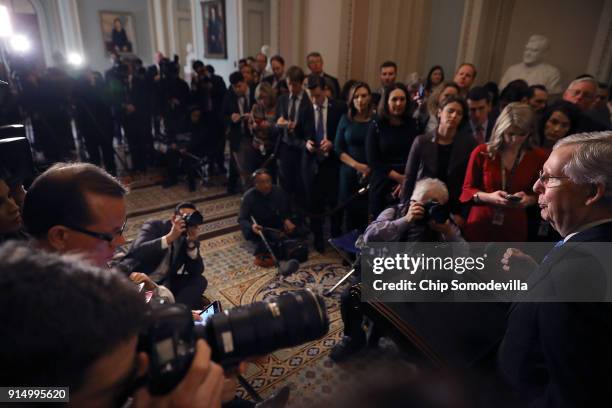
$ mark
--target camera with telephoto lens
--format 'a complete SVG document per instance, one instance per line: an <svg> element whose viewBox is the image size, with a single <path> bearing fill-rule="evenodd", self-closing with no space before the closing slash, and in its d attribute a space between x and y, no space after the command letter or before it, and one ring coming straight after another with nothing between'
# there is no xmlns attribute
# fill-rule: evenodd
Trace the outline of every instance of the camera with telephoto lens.
<svg viewBox="0 0 612 408"><path fill-rule="evenodd" d="M150 359L149 371L146 376L146 382L151 393L155 395L163 395L169 393L183 379L190 367L195 354L197 341L200 337L207 342L212 351L211 359L226 368L237 367L240 362L250 357L265 355L279 349L298 345L320 338L329 331L329 322L323 298L309 290L293 291L268 300L234 308L211 316L204 326L194 325L191 311L186 306L179 304L169 304L153 305L149 311L149 325L139 338L139 350L146 352Z"/></svg>
<svg viewBox="0 0 612 408"><path fill-rule="evenodd" d="M198 211L197 210L189 214L185 214L181 215L182 219L184 220L187 227L196 227L203 224L204 220L202 214Z"/></svg>
<svg viewBox="0 0 612 408"><path fill-rule="evenodd" d="M425 213L424 220L426 222L432 220L439 224L444 224L449 218L449 211L447 206L441 204L435 200L431 200L424 204Z"/></svg>

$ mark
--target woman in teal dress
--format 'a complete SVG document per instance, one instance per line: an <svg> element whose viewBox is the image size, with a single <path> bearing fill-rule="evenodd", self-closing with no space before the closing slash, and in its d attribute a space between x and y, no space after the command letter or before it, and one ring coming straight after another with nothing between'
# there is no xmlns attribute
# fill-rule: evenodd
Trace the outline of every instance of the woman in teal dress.
<svg viewBox="0 0 612 408"><path fill-rule="evenodd" d="M335 150L341 161L339 191L339 203L343 203L350 199L362 186L362 182L366 181L370 171L366 161L365 145L367 132L371 122L373 113L371 91L369 85L363 82L357 82L351 87L348 97L349 110L341 119L338 127L335 142ZM368 222L368 194L362 194L355 198L345 207L346 223L347 231L358 230L363 232Z"/></svg>

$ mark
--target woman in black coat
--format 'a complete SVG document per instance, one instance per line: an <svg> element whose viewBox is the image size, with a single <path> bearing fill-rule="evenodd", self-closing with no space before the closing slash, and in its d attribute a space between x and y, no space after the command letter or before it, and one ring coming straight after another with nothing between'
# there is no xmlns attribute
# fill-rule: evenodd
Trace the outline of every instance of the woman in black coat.
<svg viewBox="0 0 612 408"><path fill-rule="evenodd" d="M471 153L477 144L471 134L458 131L468 117L468 110L465 100L452 94L441 102L438 111L438 125L435 130L417 137L409 154L404 173L404 182L401 197L402 202L408 201L418 180L429 177L439 179L445 183L449 191L449 199L448 204L453 214L463 216L467 215L467 211L462 211L459 199L462 189L466 169Z"/></svg>
<svg viewBox="0 0 612 408"><path fill-rule="evenodd" d="M370 216L374 219L388 206L397 203L400 191L404 181L404 171L406 159L417 133L416 123L411 114L409 93L403 84L397 82L386 88L378 109L379 115L371 124L366 138L366 157L371 171L369 197L370 205Z"/></svg>

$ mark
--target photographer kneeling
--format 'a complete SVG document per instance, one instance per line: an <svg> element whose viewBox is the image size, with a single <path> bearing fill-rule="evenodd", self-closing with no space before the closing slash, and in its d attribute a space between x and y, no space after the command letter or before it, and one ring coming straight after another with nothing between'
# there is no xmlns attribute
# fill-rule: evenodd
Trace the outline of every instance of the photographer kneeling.
<svg viewBox="0 0 612 408"><path fill-rule="evenodd" d="M202 274L204 270L204 264L199 251L198 228L203 222L203 218L193 203L185 202L177 205L174 214L170 220L163 221L159 220L149 221L144 224L126 256L120 263L129 269L142 272L149 276L150 280L158 284L163 283L173 293L177 303L182 303L193 309L201 309L203 305L202 296L207 287L208 283L206 279Z"/></svg>
<svg viewBox="0 0 612 408"><path fill-rule="evenodd" d="M366 229L364 236L364 242L465 242L458 227L449 216L448 210L445 206L448 201L449 194L446 185L438 179L426 178L416 182L410 202L390 207L384 210ZM330 358L337 362L345 360L363 348L366 344L366 335L362 328L363 315L360 308L355 305L350 295L350 287L343 291L341 298L341 312L344 325L344 335L341 341L332 350ZM376 343L377 339L375 334L369 341Z"/></svg>
<svg viewBox="0 0 612 408"><path fill-rule="evenodd" d="M245 193L242 198L238 221L245 239L255 243L256 264L260 266L272 266L273 263L268 264L265 255L270 253L261 237L263 235L268 242L278 259L295 258L302 262L307 259L308 250L305 245L300 244L300 238L304 238L306 234L290 218L290 206L287 197L282 189L272 184L272 176L267 168L262 168L255 171L252 176L254 186Z"/></svg>

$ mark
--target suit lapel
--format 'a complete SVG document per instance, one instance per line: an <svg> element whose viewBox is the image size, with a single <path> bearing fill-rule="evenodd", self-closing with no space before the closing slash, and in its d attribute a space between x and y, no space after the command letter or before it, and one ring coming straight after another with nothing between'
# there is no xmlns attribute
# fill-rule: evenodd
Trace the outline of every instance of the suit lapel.
<svg viewBox="0 0 612 408"><path fill-rule="evenodd" d="M537 274L532 281L528 280L530 290L536 285L540 283L551 271L553 265L555 264L567 253L568 249L583 242L608 242L612 240L612 222L608 222L608 223L600 225L583 232L577 234L571 238L562 246L551 251L539 267L535 273ZM508 316L515 309L518 303L514 301L508 311Z"/></svg>

